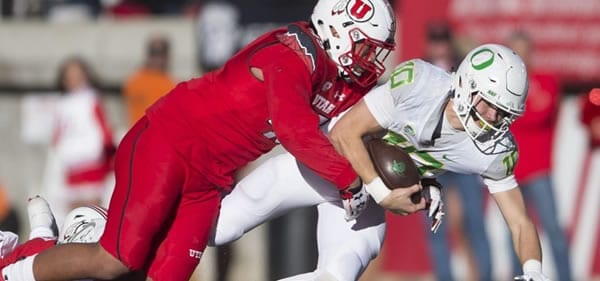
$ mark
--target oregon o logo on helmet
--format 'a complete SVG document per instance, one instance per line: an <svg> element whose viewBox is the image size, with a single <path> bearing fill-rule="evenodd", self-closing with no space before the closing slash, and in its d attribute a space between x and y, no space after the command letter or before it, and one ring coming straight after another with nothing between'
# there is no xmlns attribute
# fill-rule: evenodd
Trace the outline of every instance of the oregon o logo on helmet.
<svg viewBox="0 0 600 281"><path fill-rule="evenodd" d="M471 64L472 67L476 70L480 70L484 69L492 64L494 60L494 55L493 51L487 48L483 48L483 49L477 51L472 55L470 60Z"/></svg>
<svg viewBox="0 0 600 281"><path fill-rule="evenodd" d="M374 7L370 0L352 0L348 2L346 7L346 11L352 20L359 22L365 22L369 20L373 17L374 13Z"/></svg>

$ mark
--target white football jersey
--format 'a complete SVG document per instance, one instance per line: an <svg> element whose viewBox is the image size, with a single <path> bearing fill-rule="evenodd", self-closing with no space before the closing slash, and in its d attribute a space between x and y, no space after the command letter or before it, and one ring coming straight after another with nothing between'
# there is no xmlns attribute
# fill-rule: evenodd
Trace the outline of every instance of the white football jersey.
<svg viewBox="0 0 600 281"><path fill-rule="evenodd" d="M411 155L424 177L434 177L445 171L481 175L491 193L507 190L518 186L512 173L519 156L511 133L506 134L500 142L477 144L463 131L452 128L444 115L444 109L451 96L451 75L442 69L424 61L416 59L402 63L395 68L388 82L374 89L364 97L368 109L382 127L389 130L384 139L401 147Z"/></svg>

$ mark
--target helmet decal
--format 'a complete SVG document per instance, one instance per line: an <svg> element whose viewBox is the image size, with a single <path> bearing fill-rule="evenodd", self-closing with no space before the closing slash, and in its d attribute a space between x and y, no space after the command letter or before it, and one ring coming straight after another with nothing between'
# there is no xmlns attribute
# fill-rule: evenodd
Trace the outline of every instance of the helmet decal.
<svg viewBox="0 0 600 281"><path fill-rule="evenodd" d="M331 13L332 16L339 15L345 12L346 10L347 5L349 1L350 0L339 0L333 7Z"/></svg>
<svg viewBox="0 0 600 281"><path fill-rule="evenodd" d="M480 70L484 69L492 64L494 60L494 55L493 51L488 48L481 48L483 49L477 51L472 55L470 60L471 64L472 67L476 70Z"/></svg>
<svg viewBox="0 0 600 281"><path fill-rule="evenodd" d="M93 206L84 206L76 208L69 212L66 217L63 226L59 231L58 244L71 243L80 243L97 242L102 234L106 225L107 211L103 207Z"/></svg>
<svg viewBox="0 0 600 281"><path fill-rule="evenodd" d="M278 39L284 44L286 45L296 52L304 63L309 69L312 73L316 67L315 56L317 47L314 45L309 35L303 32L301 28L294 24L291 24L287 26L289 31L282 35L280 35Z"/></svg>
<svg viewBox="0 0 600 281"><path fill-rule="evenodd" d="M372 18L374 14L374 10L373 5L369 0L356 0L354 1L350 1L347 6L347 9L349 9L348 13L351 19L358 22L364 22L368 21Z"/></svg>

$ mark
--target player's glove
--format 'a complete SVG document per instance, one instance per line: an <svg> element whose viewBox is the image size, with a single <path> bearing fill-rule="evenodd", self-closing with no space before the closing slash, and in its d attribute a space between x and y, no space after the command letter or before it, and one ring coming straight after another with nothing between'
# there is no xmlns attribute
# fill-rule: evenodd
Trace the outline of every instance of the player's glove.
<svg viewBox="0 0 600 281"><path fill-rule="evenodd" d="M423 178L421 181L422 188L422 193L427 203L428 215L432 220L432 222L430 230L435 234L442 222L443 218L445 214L443 210L442 191L442 186L437 180L430 178Z"/></svg>
<svg viewBox="0 0 600 281"><path fill-rule="evenodd" d="M542 273L541 262L536 260L531 259L531 260L526 261L523 265L523 270L524 274L520 276L514 277L514 281L551 281L549 278Z"/></svg>
<svg viewBox="0 0 600 281"><path fill-rule="evenodd" d="M345 211L345 217L346 221L350 221L355 219L359 217L363 210L366 209L369 196L364 187L361 180L358 185L354 187L350 187L344 190L340 191L340 195L342 199L342 204Z"/></svg>

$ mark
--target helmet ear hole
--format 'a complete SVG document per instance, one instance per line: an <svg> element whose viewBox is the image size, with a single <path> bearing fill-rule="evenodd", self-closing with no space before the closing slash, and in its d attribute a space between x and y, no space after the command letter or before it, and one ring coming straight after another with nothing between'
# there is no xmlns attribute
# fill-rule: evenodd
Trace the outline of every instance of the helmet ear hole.
<svg viewBox="0 0 600 281"><path fill-rule="evenodd" d="M340 38L340 36L336 28L335 27L330 25L329 27L330 33L331 33L333 37L338 38Z"/></svg>

